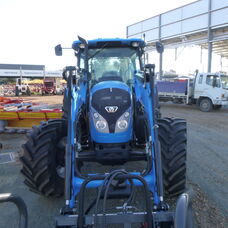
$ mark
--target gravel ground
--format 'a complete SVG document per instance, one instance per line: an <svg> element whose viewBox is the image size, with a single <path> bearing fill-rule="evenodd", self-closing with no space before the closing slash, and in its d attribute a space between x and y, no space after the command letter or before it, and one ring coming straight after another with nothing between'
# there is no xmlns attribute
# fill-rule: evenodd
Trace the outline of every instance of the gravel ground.
<svg viewBox="0 0 228 228"><path fill-rule="evenodd" d="M207 113L200 112L196 107L180 105L166 104L162 104L161 109L163 116L173 116L187 119L188 125L188 187L193 189L195 197L193 201L193 206L196 220L199 227L206 228L224 228L228 227L228 222L227 218L228 212L228 162L227 158L228 138L228 109L223 109L215 112ZM37 228L40 227L46 228L53 227L53 216L58 215L59 210L64 204L63 198L57 199L48 199L31 192L22 184L23 178L20 172L21 166L19 162L15 161L11 163L0 164L0 193L11 192L19 195L23 197L28 207L29 213L29 227ZM0 140L4 146L0 150L0 154L13 153L15 160L17 160L17 154L22 152L20 147L26 139L25 135L15 134L0 134ZM0 228L7 228L16 227L17 213L15 207L9 204L4 204L0 206ZM46 96L42 97L28 98L34 101L46 103L51 108L57 107L61 108L62 96Z"/></svg>
<svg viewBox="0 0 228 228"><path fill-rule="evenodd" d="M213 111L208 113L204 113L198 110L196 106L177 105L165 103L161 103L161 111L163 116L172 117L179 117L187 120L188 138L188 173L189 185L192 186L196 194L196 198L194 202L194 206L196 211L196 217L200 227L228 227L228 168L228 159L227 155L228 151L228 109L224 108L218 111Z"/></svg>

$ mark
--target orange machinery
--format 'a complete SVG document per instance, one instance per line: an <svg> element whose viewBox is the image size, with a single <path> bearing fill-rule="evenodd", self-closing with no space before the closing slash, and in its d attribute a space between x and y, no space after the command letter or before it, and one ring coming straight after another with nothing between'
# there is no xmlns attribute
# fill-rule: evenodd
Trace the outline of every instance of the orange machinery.
<svg viewBox="0 0 228 228"><path fill-rule="evenodd" d="M13 99L15 100L8 98L0 97L0 128L10 127L11 128L30 128L35 125L39 125L41 121L46 121L50 119L58 119L62 117L62 111L59 109L48 109L34 110L32 109L32 105L27 107L25 107L22 109L16 107L21 107L23 104L21 99ZM9 105L14 106L15 104L15 110L7 110L3 107L9 107Z"/></svg>

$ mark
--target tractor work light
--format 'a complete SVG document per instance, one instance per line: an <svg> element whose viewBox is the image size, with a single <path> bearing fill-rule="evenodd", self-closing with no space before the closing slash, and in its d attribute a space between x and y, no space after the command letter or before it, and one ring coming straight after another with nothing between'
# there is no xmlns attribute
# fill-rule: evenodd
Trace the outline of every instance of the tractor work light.
<svg viewBox="0 0 228 228"><path fill-rule="evenodd" d="M81 43L80 45L79 43L79 48L82 49L86 48L85 47L85 44Z"/></svg>
<svg viewBox="0 0 228 228"><path fill-rule="evenodd" d="M128 118L130 114L128 113L130 112L125 112L124 115L125 118Z"/></svg>
<svg viewBox="0 0 228 228"><path fill-rule="evenodd" d="M132 42L132 47L139 47L139 42Z"/></svg>
<svg viewBox="0 0 228 228"><path fill-rule="evenodd" d="M95 119L98 119L99 117L99 115L96 111L93 115Z"/></svg>

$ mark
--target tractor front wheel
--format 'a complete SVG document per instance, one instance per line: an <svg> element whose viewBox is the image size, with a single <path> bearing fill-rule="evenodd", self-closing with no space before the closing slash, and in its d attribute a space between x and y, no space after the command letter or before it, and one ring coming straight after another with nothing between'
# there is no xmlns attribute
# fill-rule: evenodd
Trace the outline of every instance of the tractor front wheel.
<svg viewBox="0 0 228 228"><path fill-rule="evenodd" d="M158 135L161 147L162 168L163 172L163 176L164 192L165 196L170 197L176 196L184 192L186 187L186 167L187 145L186 122L185 120L177 118L164 118L162 119L158 119L158 124L159 126L158 131Z"/></svg>
<svg viewBox="0 0 228 228"><path fill-rule="evenodd" d="M34 127L32 131L28 136L28 140L23 146L24 153L20 160L22 164L22 169L21 171L25 178L24 183L29 187L31 191L47 196L52 196L56 197L62 195L64 191L64 183L65 159L64 161L65 153L65 141L67 133L66 126L66 121L62 120L52 120L42 124L38 127Z"/></svg>

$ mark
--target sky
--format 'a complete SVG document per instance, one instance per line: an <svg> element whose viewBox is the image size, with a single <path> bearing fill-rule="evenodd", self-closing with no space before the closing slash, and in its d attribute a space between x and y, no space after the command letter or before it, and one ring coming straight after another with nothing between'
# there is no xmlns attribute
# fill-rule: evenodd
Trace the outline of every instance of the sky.
<svg viewBox="0 0 228 228"><path fill-rule="evenodd" d="M62 44L63 47L71 47L72 42L77 39L77 34L87 39L102 38L116 38L114 37L126 38L126 27L129 25L167 11L189 3L194 2L194 0L142 0L138 1L128 0L85 0L81 1L77 0L0 0L0 63L17 64L30 64L45 65L47 70L56 70L61 69L67 65L74 65L76 61L72 50L65 50L62 57L55 56L54 51L54 47L58 44Z"/></svg>

